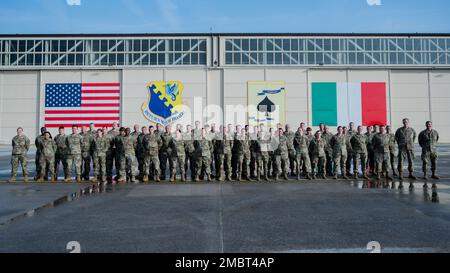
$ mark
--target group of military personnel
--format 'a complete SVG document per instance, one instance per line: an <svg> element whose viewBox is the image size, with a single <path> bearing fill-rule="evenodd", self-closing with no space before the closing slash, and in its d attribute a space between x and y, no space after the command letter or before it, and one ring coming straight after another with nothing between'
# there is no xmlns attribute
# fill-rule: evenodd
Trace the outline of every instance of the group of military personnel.
<svg viewBox="0 0 450 273"><path fill-rule="evenodd" d="M168 171L171 182L175 181L178 173L182 182L188 180L188 171L192 181L208 180L229 181L283 179L287 180L291 177L311 179L332 177L336 179L360 178L369 179L370 175L378 179L392 179L389 172L403 180L403 161L408 160L409 179L415 179L413 164L416 133L409 123L409 119L405 118L402 126L394 134L389 126L368 126L365 133L362 125L356 128L353 122L348 127L338 126L336 134L331 133L327 125L321 123L318 130L313 134L311 128L302 123L294 133L288 125L277 124L276 128L267 128L262 124L258 126L221 126L217 131L215 124L200 126L200 122L196 121L193 129L190 124L184 128L179 123L173 133L171 125L143 126L135 125L133 129L120 127L115 122L110 130L106 127L96 129L94 125L82 126L80 133L77 125L72 126L70 135L66 135L64 126L59 128L59 133L53 138L45 127L41 128L41 134L35 139L36 151L36 181L56 181L61 163L63 167L64 181L69 182L74 176L77 182L86 181L119 182L158 181L165 180ZM438 132L432 128L432 121L426 121L426 128L418 135L418 141L422 149L422 155L424 178L428 179L427 172L429 161L431 163L432 178L439 179L436 172ZM24 180L28 181L27 155L30 145L30 141L19 127L12 141L12 169L10 181L16 181L18 165L22 165ZM398 148L397 169L393 166ZM94 173L94 177L90 179L91 161Z"/></svg>

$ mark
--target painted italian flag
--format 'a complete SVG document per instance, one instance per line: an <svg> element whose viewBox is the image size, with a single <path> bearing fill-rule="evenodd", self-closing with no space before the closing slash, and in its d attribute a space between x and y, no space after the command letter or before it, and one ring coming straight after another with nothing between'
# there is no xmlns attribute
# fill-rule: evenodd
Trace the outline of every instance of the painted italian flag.
<svg viewBox="0 0 450 273"><path fill-rule="evenodd" d="M367 126L377 124L387 124L386 86L386 82L369 82L347 83L325 82L312 82L312 116L313 126L318 126L321 122L330 126L347 125L351 121L358 125Z"/></svg>

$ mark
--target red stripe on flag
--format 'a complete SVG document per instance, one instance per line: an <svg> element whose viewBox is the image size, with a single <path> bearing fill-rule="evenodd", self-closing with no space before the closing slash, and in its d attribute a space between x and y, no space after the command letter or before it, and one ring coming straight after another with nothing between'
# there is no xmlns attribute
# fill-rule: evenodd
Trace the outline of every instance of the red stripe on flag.
<svg viewBox="0 0 450 273"><path fill-rule="evenodd" d="M116 94L120 94L120 90L82 90L82 93L85 94L103 94L107 93Z"/></svg>
<svg viewBox="0 0 450 273"><path fill-rule="evenodd" d="M107 87L116 86L120 86L120 83L82 83L82 86L85 87Z"/></svg>
<svg viewBox="0 0 450 273"><path fill-rule="evenodd" d="M45 114L118 114L121 112L118 110L47 110L46 109Z"/></svg>
<svg viewBox="0 0 450 273"><path fill-rule="evenodd" d="M364 126L370 126L376 124L383 125L387 125L387 117L386 94L386 83L370 82L363 83L361 85L361 91L362 113L362 122Z"/></svg>
<svg viewBox="0 0 450 273"><path fill-rule="evenodd" d="M83 103L82 102L81 107L118 107L121 105L118 103Z"/></svg>
<svg viewBox="0 0 450 273"><path fill-rule="evenodd" d="M63 127L68 128L72 126L72 125L76 125L80 127L86 125L84 126L88 126L91 124L89 123L80 123L76 124L45 124L45 127L48 128L56 128ZM98 128L103 127L112 127L112 124L98 123L94 123L94 126Z"/></svg>
<svg viewBox="0 0 450 273"><path fill-rule="evenodd" d="M45 121L69 121L74 120L79 121L77 120L86 121L93 121L98 120L96 121L107 120L119 120L119 117L45 117Z"/></svg>
<svg viewBox="0 0 450 273"><path fill-rule="evenodd" d="M112 97L102 96L98 96L94 97L82 97L83 102L85 100L89 101L92 100L96 101L94 100L118 100L121 98L119 97L115 97L117 96Z"/></svg>

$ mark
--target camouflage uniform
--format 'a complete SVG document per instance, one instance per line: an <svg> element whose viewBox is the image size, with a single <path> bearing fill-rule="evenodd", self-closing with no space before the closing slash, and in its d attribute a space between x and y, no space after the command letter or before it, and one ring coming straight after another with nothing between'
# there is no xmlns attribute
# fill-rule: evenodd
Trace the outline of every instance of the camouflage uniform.
<svg viewBox="0 0 450 273"><path fill-rule="evenodd" d="M127 136L123 136L121 137L123 149L121 160L121 167L120 176L124 178L128 176L133 183L135 177L139 174L138 169L138 164L136 156L137 138L133 136L129 135Z"/></svg>
<svg viewBox="0 0 450 273"><path fill-rule="evenodd" d="M408 163L408 169L411 175L414 170L413 165L414 157L414 144L416 137L416 133L414 129L410 127L406 128L402 127L396 131L395 136L395 140L398 145L398 170L400 178L402 178L403 166L403 162L407 157Z"/></svg>
<svg viewBox="0 0 450 273"><path fill-rule="evenodd" d="M64 176L66 180L70 174L65 172L68 170L67 162L67 158L68 148L66 142L66 140L67 136L65 135L58 134L54 139L57 146L56 154L55 155L55 176L59 175L58 174L59 168L59 164L62 163L64 172Z"/></svg>
<svg viewBox="0 0 450 273"><path fill-rule="evenodd" d="M216 139L217 141L218 134L217 132L209 131L207 134L208 137L211 141L212 147L213 145L213 150L211 151L210 164L211 176L214 176L215 172L217 172L216 164L217 165L216 159L216 155L214 150L215 144Z"/></svg>
<svg viewBox="0 0 450 273"><path fill-rule="evenodd" d="M250 161L251 157L250 148L250 140L249 135L245 133L243 134L236 135L234 142L236 146L237 160L237 178L239 181L244 177L248 179L250 179L249 173Z"/></svg>
<svg viewBox="0 0 450 273"><path fill-rule="evenodd" d="M119 168L118 169L119 163L116 158L115 138L119 133L118 131L111 129L105 136L109 145L106 154L106 169L107 177L112 180L113 170L113 165L115 162L116 173L118 172Z"/></svg>
<svg viewBox="0 0 450 273"><path fill-rule="evenodd" d="M250 142L250 177L255 177L255 173L257 173L258 168L257 163L258 165L258 159L257 161L258 155L258 150L257 133L254 132L249 134Z"/></svg>
<svg viewBox="0 0 450 273"><path fill-rule="evenodd" d="M40 163L41 169L40 176L38 181L42 181L44 177L46 174L46 170L49 169L52 181L55 181L55 174L54 170L55 159L55 155L57 148L56 144L53 139L43 139L40 143L40 152L41 150L40 159Z"/></svg>
<svg viewBox="0 0 450 273"><path fill-rule="evenodd" d="M395 134L391 133L387 135L391 136L390 137L389 147L390 153L390 164L394 175L396 175L395 166L395 158L396 148L395 144L396 144L395 138Z"/></svg>
<svg viewBox="0 0 450 273"><path fill-rule="evenodd" d="M274 150L276 171L275 180L277 180L279 175L283 175L284 179L288 179L289 157L289 149L293 149L287 137L281 134L278 138L279 141L277 149L275 151Z"/></svg>
<svg viewBox="0 0 450 273"><path fill-rule="evenodd" d="M159 181L160 166L159 157L159 149L162 145L161 138L155 134L146 134L143 140L144 156L144 177L143 181L145 182L148 181L149 171L151 166L153 166L155 180Z"/></svg>
<svg viewBox="0 0 450 273"><path fill-rule="evenodd" d="M30 142L29 138L24 135L21 136L17 135L12 139L12 154L11 163L12 167L11 172L11 180L14 181L17 175L17 170L20 163L22 166L22 170L25 181L29 180L28 179L27 155L29 149L30 143Z"/></svg>
<svg viewBox="0 0 450 273"><path fill-rule="evenodd" d="M219 180L223 180L224 170L227 180L231 180L231 176L232 170L231 162L233 142L233 138L231 134L227 133L217 138L214 145L215 146L216 160L217 164L216 169L216 175Z"/></svg>
<svg viewBox="0 0 450 273"><path fill-rule="evenodd" d="M160 168L161 172L160 177L163 181L166 177L167 161L169 161L169 170L173 169L172 168L172 163L170 159L170 155L172 154L171 148L169 146L170 141L173 139L171 133L163 132L165 133L160 134L162 145L159 151Z"/></svg>
<svg viewBox="0 0 450 273"><path fill-rule="evenodd" d="M76 177L78 182L81 181L81 163L82 165L81 153L82 137L78 134L72 134L66 137L66 144L68 148L67 161L67 168L66 173L70 176L73 169L73 165L75 165Z"/></svg>
<svg viewBox="0 0 450 273"><path fill-rule="evenodd" d="M271 137L269 133L265 132L260 132L258 135L258 145L260 149L260 153L258 156L258 169L259 175L264 177L265 180L269 180L268 175L269 177L269 171L270 157L269 153L270 149L270 145Z"/></svg>
<svg viewBox="0 0 450 273"><path fill-rule="evenodd" d="M119 133L118 135L114 137L115 152L116 168L116 178L118 182L123 182L126 178L126 162L125 153L124 140L125 136Z"/></svg>
<svg viewBox="0 0 450 273"><path fill-rule="evenodd" d="M353 169L354 173L356 168L357 170L357 165L355 164L353 151L351 143L351 141L352 137L357 133L353 130L349 130L346 134L347 142L349 145L347 145L347 152L346 169L346 173L349 174L351 173L352 162L353 164Z"/></svg>
<svg viewBox="0 0 450 273"><path fill-rule="evenodd" d="M210 165L210 160L211 152L213 149L213 147L211 142L207 137L203 138L202 136L202 138L194 141L195 150L196 158L196 171L195 180L198 181L202 169L204 168L206 176L208 177L208 180L210 180L210 172L211 174Z"/></svg>
<svg viewBox="0 0 450 273"><path fill-rule="evenodd" d="M36 137L35 141L36 153L35 158L36 176L39 176L41 172L40 157L41 153L40 149L41 145L40 144L44 138L44 136L42 135L40 135Z"/></svg>
<svg viewBox="0 0 450 273"><path fill-rule="evenodd" d="M105 135L101 137L98 137L94 138L93 143L94 159L93 157L94 165L94 178L96 178L101 177L103 181L103 179L106 175L106 155L108 148L109 144L108 140Z"/></svg>
<svg viewBox="0 0 450 273"><path fill-rule="evenodd" d="M185 160L185 174L187 180L187 170L190 170L191 179L193 180L195 177L195 150L193 137L193 133L191 132L185 132L183 135L183 139L185 143L185 149L186 153Z"/></svg>
<svg viewBox="0 0 450 273"><path fill-rule="evenodd" d="M378 133L373 139L373 145L375 154L377 175L379 179L383 170L387 173L391 167L390 164L390 152L389 148L390 142L390 137L388 134L384 134Z"/></svg>
<svg viewBox="0 0 450 273"><path fill-rule="evenodd" d="M325 178L326 173L326 156L325 152L326 142L323 138L319 139L314 138L310 143L310 149L312 161L312 169L313 177L314 179L318 173L319 175L319 170L321 173L323 178Z"/></svg>
<svg viewBox="0 0 450 273"><path fill-rule="evenodd" d="M180 170L181 180L185 181L186 177L185 170L186 159L185 161L186 155L186 150L184 141L182 137L182 135L180 139L172 138L169 144L169 148L170 147L172 152L170 157L171 163L171 168L170 173L171 181L174 181L176 177L177 169L177 165Z"/></svg>
<svg viewBox="0 0 450 273"><path fill-rule="evenodd" d="M308 178L311 173L311 163L309 155L309 150L310 140L307 136L303 135L300 135L297 131L293 140L294 148L295 148L297 167L297 178L300 178L300 172L304 167Z"/></svg>
<svg viewBox="0 0 450 273"><path fill-rule="evenodd" d="M437 177L435 174L436 168L436 164L438 156L437 151L436 145L439 140L439 135L437 131L433 129L430 130L426 129L421 132L418 139L420 145L422 149L421 160L422 158L422 169L426 178L427 167L429 159L431 162L431 170L433 174L433 178Z"/></svg>
<svg viewBox="0 0 450 273"><path fill-rule="evenodd" d="M365 179L367 177L366 170L366 165L368 153L367 150L367 136L363 134L355 134L351 139L350 141L352 148L353 155L354 169L353 168L355 178L359 177L358 176L358 169L359 165L361 167L361 171Z"/></svg>
<svg viewBox="0 0 450 273"><path fill-rule="evenodd" d="M326 143L325 147L326 163L326 174L329 175L333 175L334 171L333 164L333 149L330 144L333 134L329 133L323 133L322 137L321 137Z"/></svg>
<svg viewBox="0 0 450 273"><path fill-rule="evenodd" d="M89 180L90 172L91 157L92 147L92 135L88 132L84 132L86 133L80 133L80 136L82 136L81 152L82 158L82 176L85 180Z"/></svg>
<svg viewBox="0 0 450 273"><path fill-rule="evenodd" d="M292 131L288 131L284 132L284 134L286 137L289 143L288 150L289 164L289 168L291 172L291 174L294 174L296 172L296 168L295 165L297 161L296 154L294 147L294 143L293 145L295 135L296 133Z"/></svg>
<svg viewBox="0 0 450 273"><path fill-rule="evenodd" d="M333 149L334 171L334 177L337 178L337 171L340 166L341 171L341 175L345 178L346 174L346 170L347 150L347 145L348 141L346 136L342 134L343 135L335 135L331 140L330 144Z"/></svg>

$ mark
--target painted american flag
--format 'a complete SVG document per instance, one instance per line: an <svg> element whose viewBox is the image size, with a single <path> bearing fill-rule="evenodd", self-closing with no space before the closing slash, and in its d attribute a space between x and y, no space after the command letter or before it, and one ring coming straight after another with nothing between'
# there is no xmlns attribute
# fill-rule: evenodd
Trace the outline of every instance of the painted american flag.
<svg viewBox="0 0 450 273"><path fill-rule="evenodd" d="M121 88L120 83L50 83L45 85L45 127L50 128L56 128L62 126L70 126L74 124L79 126L84 125L88 125L92 122L98 127L106 126L110 127L113 122L120 122L120 96Z"/></svg>

